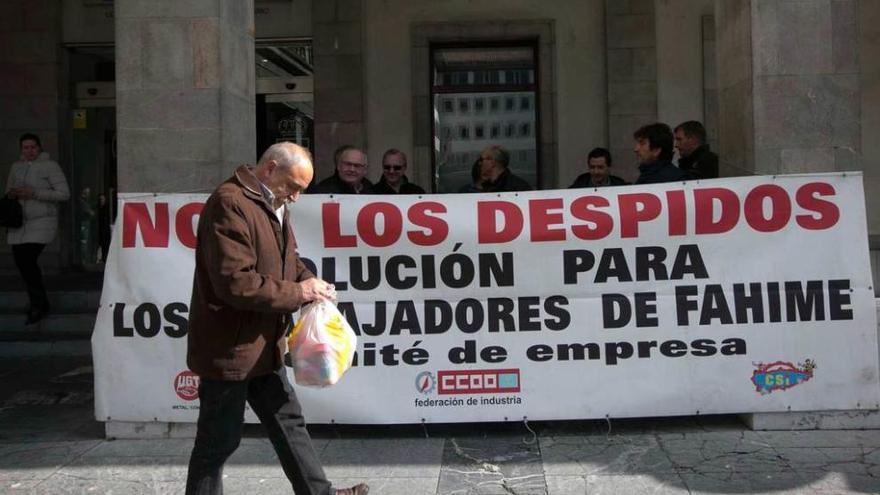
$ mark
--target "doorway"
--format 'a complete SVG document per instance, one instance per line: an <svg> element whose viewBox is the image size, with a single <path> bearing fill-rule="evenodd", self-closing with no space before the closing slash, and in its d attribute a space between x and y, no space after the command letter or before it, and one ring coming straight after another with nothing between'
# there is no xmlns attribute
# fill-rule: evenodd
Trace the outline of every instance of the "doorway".
<svg viewBox="0 0 880 495"><path fill-rule="evenodd" d="M112 226L116 215L117 168L115 88L115 55L113 45L68 46L69 64L69 81L72 96L68 115L70 128L70 164L71 216L70 236L72 241L71 260L73 265L89 271L102 271L108 252Z"/></svg>
<svg viewBox="0 0 880 495"><path fill-rule="evenodd" d="M257 159L272 144L284 141L294 142L308 149L314 154L314 111L312 46L310 40L259 40L256 45L256 111Z"/></svg>

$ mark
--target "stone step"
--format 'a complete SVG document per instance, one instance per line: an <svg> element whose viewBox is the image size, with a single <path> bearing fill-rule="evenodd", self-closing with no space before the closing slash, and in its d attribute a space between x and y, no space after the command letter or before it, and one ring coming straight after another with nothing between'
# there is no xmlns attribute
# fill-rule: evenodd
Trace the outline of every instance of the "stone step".
<svg viewBox="0 0 880 495"><path fill-rule="evenodd" d="M96 313L65 314L51 314L36 324L25 326L25 314L0 314L0 342L29 341L38 341L85 340L90 339L95 324Z"/></svg>
<svg viewBox="0 0 880 495"><path fill-rule="evenodd" d="M95 313L100 305L101 289L86 289L84 290L69 290L48 292L51 310L53 312L64 314L89 313ZM22 314L27 311L29 305L27 293L23 290L0 292L0 315L7 314Z"/></svg>

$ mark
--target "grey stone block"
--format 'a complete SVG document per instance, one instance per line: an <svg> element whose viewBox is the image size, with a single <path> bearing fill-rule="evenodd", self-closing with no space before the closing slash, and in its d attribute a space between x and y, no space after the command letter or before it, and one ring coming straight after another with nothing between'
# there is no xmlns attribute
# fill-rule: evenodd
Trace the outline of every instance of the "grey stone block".
<svg viewBox="0 0 880 495"><path fill-rule="evenodd" d="M196 426L194 423L141 422L107 421L105 424L105 436L109 439L160 439L191 438L195 438Z"/></svg>
<svg viewBox="0 0 880 495"><path fill-rule="evenodd" d="M220 86L220 63L221 58L219 34L219 20L215 18L200 18L189 21L190 37L192 44L193 84L194 88L215 88Z"/></svg>
<svg viewBox="0 0 880 495"><path fill-rule="evenodd" d="M748 426L754 430L841 430L863 428L880 429L880 411L872 410L864 410L862 411L828 411L788 413L758 413L743 415L743 418ZM819 441L815 436L803 436L811 441ZM822 435L826 440L832 435ZM846 446L838 442L838 446ZM843 442L843 436L839 440Z"/></svg>
<svg viewBox="0 0 880 495"><path fill-rule="evenodd" d="M637 14L654 13L654 0L606 0L605 5L606 15L611 14Z"/></svg>
<svg viewBox="0 0 880 495"><path fill-rule="evenodd" d="M358 122L363 120L363 94L361 89L349 89L326 91L316 88L315 94L316 108L315 116L317 120L325 122Z"/></svg>
<svg viewBox="0 0 880 495"><path fill-rule="evenodd" d="M330 441L321 453L321 459L328 477L332 479L341 478L364 478L380 471L384 477L431 477L435 479L440 473L440 465L444 449L444 440L439 438L435 439L413 438L372 438L363 440L347 439Z"/></svg>
<svg viewBox="0 0 880 495"><path fill-rule="evenodd" d="M835 171L834 155L831 148L793 149L781 149L779 173L783 174L832 172Z"/></svg>
<svg viewBox="0 0 880 495"><path fill-rule="evenodd" d="M312 23L326 23L338 20L336 12L337 8L337 2L334 0L312 0Z"/></svg>
<svg viewBox="0 0 880 495"><path fill-rule="evenodd" d="M807 1L805 2L755 2L754 7L752 39L754 43L752 49L755 56L755 75L809 74L831 73L833 69L832 56L831 12L829 2Z"/></svg>
<svg viewBox="0 0 880 495"><path fill-rule="evenodd" d="M656 81L657 77L656 56L656 51L652 48L638 48L634 49L610 49L607 53L607 62L608 80L615 82L650 81Z"/></svg>
<svg viewBox="0 0 880 495"><path fill-rule="evenodd" d="M606 39L608 48L643 48L654 47L656 43L655 36L654 16L647 14L637 14L633 15L620 15L608 16L606 20Z"/></svg>
<svg viewBox="0 0 880 495"><path fill-rule="evenodd" d="M358 54L362 52L361 26L360 22L336 22L332 23L318 23L314 25L313 40L313 47L315 55Z"/></svg>
<svg viewBox="0 0 880 495"><path fill-rule="evenodd" d="M220 13L220 6L224 3L233 3L250 4L252 9L252 0L231 0L182 2L175 0L153 0L146 2L135 0L115 0L114 5L114 15L116 19L137 18L181 18L204 17L218 17Z"/></svg>
<svg viewBox="0 0 880 495"><path fill-rule="evenodd" d="M192 58L189 20L173 20L167 21L148 22L144 27L140 46L134 47L132 52L120 53L119 57L123 56L139 58L141 63L142 87L147 88L163 89L176 88L185 89L193 87L193 63Z"/></svg>
<svg viewBox="0 0 880 495"><path fill-rule="evenodd" d="M221 26L238 33L246 34L253 38L255 29L254 12L254 4L253 0L219 0L219 16L221 20Z"/></svg>
<svg viewBox="0 0 880 495"><path fill-rule="evenodd" d="M221 150L221 129L216 128L188 129L130 129L126 131L129 146L127 148L132 157L147 157L152 156L159 159L170 158L219 161L222 157Z"/></svg>
<svg viewBox="0 0 880 495"><path fill-rule="evenodd" d="M657 95L656 82L650 81L639 81L635 82L616 82L609 85L609 91L608 112L612 115L623 115L656 114L657 108Z"/></svg>
<svg viewBox="0 0 880 495"><path fill-rule="evenodd" d="M778 148L762 148L755 149L754 169L749 169L749 171L759 175L776 175L781 173L782 161L781 156L782 150ZM741 156L745 153L740 153L734 156L742 162Z"/></svg>
<svg viewBox="0 0 880 495"><path fill-rule="evenodd" d="M132 157L128 159L126 166L119 168L119 188L121 192L209 192L219 183L220 177L225 178L228 174L229 168L215 161L205 160L184 160L172 158L165 158L158 163L154 154L153 156ZM126 149L121 138L119 148L121 153Z"/></svg>
<svg viewBox="0 0 880 495"><path fill-rule="evenodd" d="M362 0L335 0L336 6L336 19L343 22L360 22L362 18Z"/></svg>
<svg viewBox="0 0 880 495"><path fill-rule="evenodd" d="M370 487L370 493L385 495L435 495L437 492L437 477L386 477L376 473L371 473L369 477L361 478L333 478L331 481L335 487L349 487L362 482L367 482ZM286 495L290 493L289 489L278 493Z"/></svg>
<svg viewBox="0 0 880 495"><path fill-rule="evenodd" d="M783 472L773 473L736 473L732 474L724 473L687 473L680 475L690 494L729 493L772 493L778 495L794 495L803 493L802 489L804 484L803 478L797 473L789 470Z"/></svg>
<svg viewBox="0 0 880 495"><path fill-rule="evenodd" d="M23 64L28 64L36 62L43 63L57 63L59 58L58 49L58 36L54 30L52 31L14 31L3 33L0 42L9 43L0 53L0 62Z"/></svg>
<svg viewBox="0 0 880 495"><path fill-rule="evenodd" d="M239 94L223 90L221 94L220 104L222 113L221 132L222 158L227 161L239 164L244 163L255 163L258 152L256 148L256 117L254 109L255 99L252 93L243 99ZM260 154L265 150L259 150ZM229 173L233 172L230 168Z"/></svg>
<svg viewBox="0 0 880 495"><path fill-rule="evenodd" d="M443 453L443 461L437 486L437 493L484 493L488 494L503 493L545 493L546 485L541 460L541 452L538 447L537 443L525 444L520 437L493 436L490 440L475 437L451 438L447 440Z"/></svg>
<svg viewBox="0 0 880 495"><path fill-rule="evenodd" d="M140 48L144 34L143 30L144 26L139 19L122 19L116 18L116 34L115 38L116 46L116 90L140 89L143 85L142 68L142 59L138 56L131 56L125 55L136 53Z"/></svg>
<svg viewBox="0 0 880 495"><path fill-rule="evenodd" d="M855 76L848 75L793 76L760 77L755 80L755 122L756 142L759 146L778 147L810 147L840 145L857 146L860 139L859 114L860 103Z"/></svg>
<svg viewBox="0 0 880 495"><path fill-rule="evenodd" d="M605 475L647 473L674 473L674 466L653 435L633 435L631 436L611 436L601 442L594 442L582 436L566 436L540 437L540 444L544 470L547 475Z"/></svg>
<svg viewBox="0 0 880 495"><path fill-rule="evenodd" d="M858 16L859 2L855 0L831 0L831 9L832 49L833 68L835 73L853 73L859 71L859 51L860 47L859 40L859 21Z"/></svg>
<svg viewBox="0 0 880 495"><path fill-rule="evenodd" d="M0 97L0 108L9 108L9 113L4 113L4 118L0 120L0 128L15 129L39 133L45 149L50 151L54 159L58 159L57 150L57 133L46 131L57 129L58 121L57 95L39 95L36 96Z"/></svg>
<svg viewBox="0 0 880 495"><path fill-rule="evenodd" d="M0 462L4 466L0 473L0 481L19 480L43 480L48 478L61 467L98 445L99 440L88 440L90 441L68 442L14 443L8 443L0 445Z"/></svg>
<svg viewBox="0 0 880 495"><path fill-rule="evenodd" d="M149 129L159 128L174 129L199 128L215 128L219 125L220 111L218 103L219 90L215 89L182 90L168 89L151 89L149 90L117 90L117 123L119 130L144 128Z"/></svg>
<svg viewBox="0 0 880 495"><path fill-rule="evenodd" d="M243 98L254 98L255 90L255 55L253 39L240 32L221 26L219 43L220 53L220 72L222 80L222 87L224 91L234 93Z"/></svg>
<svg viewBox="0 0 880 495"><path fill-rule="evenodd" d="M561 495L584 494L588 493L586 477L582 476L565 476L545 475L545 479L547 487L547 495Z"/></svg>
<svg viewBox="0 0 880 495"><path fill-rule="evenodd" d="M326 56L315 56L315 77L316 85L324 89L360 89L363 84L363 65L361 55L324 55Z"/></svg>
<svg viewBox="0 0 880 495"><path fill-rule="evenodd" d="M859 151L848 147L836 147L833 149L834 161L834 170L847 172L850 171L861 171L864 167L863 157Z"/></svg>

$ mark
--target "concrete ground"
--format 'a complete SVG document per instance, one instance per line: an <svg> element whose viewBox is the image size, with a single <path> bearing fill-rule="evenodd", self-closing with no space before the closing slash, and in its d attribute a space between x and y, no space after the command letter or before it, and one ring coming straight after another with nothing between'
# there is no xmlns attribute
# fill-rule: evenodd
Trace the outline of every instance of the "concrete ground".
<svg viewBox="0 0 880 495"><path fill-rule="evenodd" d="M880 430L749 432L734 416L645 420L584 421L569 422L367 427L312 427L315 443L331 480L343 487L366 479L377 495L454 494L622 494L751 493L824 494L880 493ZM104 440L102 424L93 419L90 357L63 357L3 358L0 367L0 493L67 494L182 494L191 439ZM292 493L269 444L255 424L225 469L225 494L267 495Z"/></svg>

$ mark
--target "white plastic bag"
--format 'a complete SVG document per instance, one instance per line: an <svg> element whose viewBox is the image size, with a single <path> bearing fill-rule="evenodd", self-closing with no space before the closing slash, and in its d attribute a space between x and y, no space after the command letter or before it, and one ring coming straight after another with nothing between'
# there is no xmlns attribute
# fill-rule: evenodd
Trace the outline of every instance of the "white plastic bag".
<svg viewBox="0 0 880 495"><path fill-rule="evenodd" d="M288 346L291 357L296 384L323 388L337 383L344 373L351 367L357 342L356 335L347 322L332 302L325 301L311 303L302 309L301 315L288 339Z"/></svg>

